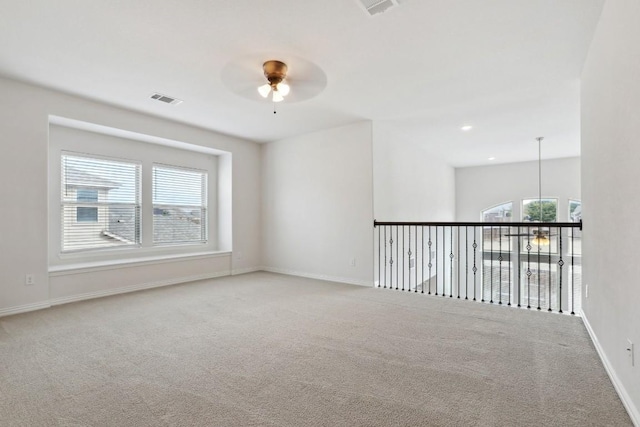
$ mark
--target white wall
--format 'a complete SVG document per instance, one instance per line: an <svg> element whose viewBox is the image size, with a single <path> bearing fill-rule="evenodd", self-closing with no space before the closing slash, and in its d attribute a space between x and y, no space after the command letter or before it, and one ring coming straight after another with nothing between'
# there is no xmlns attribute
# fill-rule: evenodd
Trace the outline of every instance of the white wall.
<svg viewBox="0 0 640 427"><path fill-rule="evenodd" d="M366 285L373 284L373 211L371 123L362 122L351 125L327 130L268 144L263 146L263 249L264 265L268 270ZM355 259L355 266L351 265L351 259Z"/></svg>
<svg viewBox="0 0 640 427"><path fill-rule="evenodd" d="M538 161L460 168L456 168L456 221L481 221L481 211L504 202L513 202L513 221L521 221L521 203L523 199L538 199ZM580 158L570 158L547 160L542 160L542 197L558 198L558 221L568 221L568 199L580 200L581 196L580 185Z"/></svg>
<svg viewBox="0 0 640 427"><path fill-rule="evenodd" d="M640 425L640 267L638 260L638 238L640 234L638 184L640 180L640 27L640 2L636 0L607 0L582 73L582 113L581 118L583 179L582 184L584 233L583 238L584 262L584 281L589 287L589 295L583 302L585 318L613 378L637 425ZM634 368L630 363L627 350L627 337L635 343L636 358Z"/></svg>
<svg viewBox="0 0 640 427"><path fill-rule="evenodd" d="M47 156L49 115L58 116L231 152L233 157L233 166L221 161L220 168L233 168L233 256L206 258L195 260L171 262L172 270L179 275L194 271L197 277L254 269L261 265L260 240L260 146L255 143L149 116L6 79L0 79L0 91L4 99L0 106L0 144L2 151L0 158L0 196L3 201L3 220L0 226L0 250L2 267L0 271L0 314L47 306L50 298L49 275L47 257L47 187ZM111 276L111 286L135 286L135 282L158 283L157 275L152 272L160 270L157 266L141 263ZM26 272L35 274L35 285L24 285ZM98 276L84 271L83 282L88 283ZM106 292L110 289L91 289ZM51 279L60 280L55 274ZM69 292L81 292L77 289Z"/></svg>
<svg viewBox="0 0 640 427"><path fill-rule="evenodd" d="M437 150L432 148L428 141L415 140L401 135L395 126L375 121L373 134L374 184L374 218L379 221L453 221L455 213L455 175L454 168L440 158Z"/></svg>

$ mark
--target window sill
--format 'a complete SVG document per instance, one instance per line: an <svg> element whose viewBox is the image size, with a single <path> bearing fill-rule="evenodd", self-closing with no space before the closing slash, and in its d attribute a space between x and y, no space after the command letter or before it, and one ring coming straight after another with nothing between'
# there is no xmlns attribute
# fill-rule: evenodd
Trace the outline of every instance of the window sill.
<svg viewBox="0 0 640 427"><path fill-rule="evenodd" d="M159 264L169 262L174 262L230 256L233 252L227 251L218 252L213 251L209 252L203 252L175 255L162 255L125 259L90 262L72 264L57 266L49 266L49 277L63 276L73 274L80 274L92 272L117 269L123 267L132 267Z"/></svg>

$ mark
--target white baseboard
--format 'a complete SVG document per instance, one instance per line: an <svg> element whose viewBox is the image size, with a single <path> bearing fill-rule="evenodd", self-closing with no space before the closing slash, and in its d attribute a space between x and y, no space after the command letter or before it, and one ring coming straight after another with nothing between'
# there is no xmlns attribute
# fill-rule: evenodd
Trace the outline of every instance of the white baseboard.
<svg viewBox="0 0 640 427"><path fill-rule="evenodd" d="M171 279L140 284L133 285L111 289L92 292L64 297L56 298L50 300L51 307L52 306L91 299L114 295L154 288L190 282L209 279L226 276L229 276L232 272L228 271L217 272L193 276L182 277Z"/></svg>
<svg viewBox="0 0 640 427"><path fill-rule="evenodd" d="M262 267L251 267L247 268L234 269L231 271L231 275L237 275L250 273L260 271L264 270L263 269Z"/></svg>
<svg viewBox="0 0 640 427"><path fill-rule="evenodd" d="M42 309L49 308L51 305L49 301L34 303L18 306L5 308L0 310L0 317L8 316Z"/></svg>
<svg viewBox="0 0 640 427"><path fill-rule="evenodd" d="M297 271L286 269L277 268L269 267L263 267L262 270L264 271L294 276L302 277L320 280L350 284L369 287L373 287L373 282L363 280L359 280L348 278L324 275Z"/></svg>
<svg viewBox="0 0 640 427"><path fill-rule="evenodd" d="M632 421L636 427L640 427L640 411L634 404L632 400L609 361L602 347L585 314L586 313L582 313L582 320L589 334L599 356L611 381Z"/></svg>

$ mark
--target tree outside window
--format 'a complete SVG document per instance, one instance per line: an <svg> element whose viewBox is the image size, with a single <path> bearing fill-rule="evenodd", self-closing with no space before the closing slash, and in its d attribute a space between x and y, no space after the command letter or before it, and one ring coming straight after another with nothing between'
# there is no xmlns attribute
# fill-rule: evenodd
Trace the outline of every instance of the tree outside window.
<svg viewBox="0 0 640 427"><path fill-rule="evenodd" d="M525 199L523 202L523 221L528 222L557 222L557 199Z"/></svg>

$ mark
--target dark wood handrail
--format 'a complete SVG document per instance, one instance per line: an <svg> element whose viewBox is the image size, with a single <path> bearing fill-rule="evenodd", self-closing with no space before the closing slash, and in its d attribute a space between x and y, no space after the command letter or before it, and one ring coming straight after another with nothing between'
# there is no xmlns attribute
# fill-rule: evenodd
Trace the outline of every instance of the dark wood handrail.
<svg viewBox="0 0 640 427"><path fill-rule="evenodd" d="M374 220L374 228L378 226L446 226L453 227L457 226L464 227L489 227L493 226L500 227L563 227L578 228L582 231L582 221L578 222L411 222L381 221Z"/></svg>

